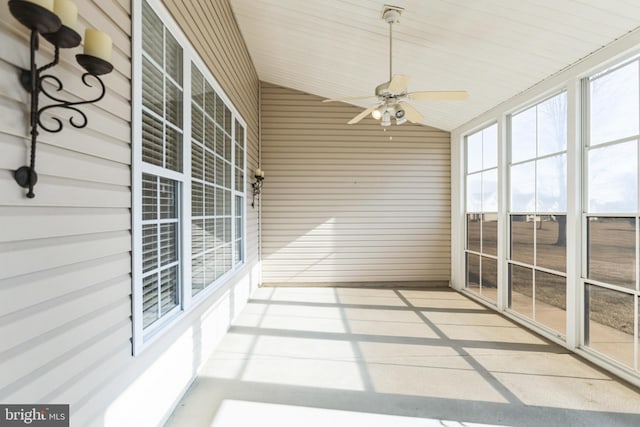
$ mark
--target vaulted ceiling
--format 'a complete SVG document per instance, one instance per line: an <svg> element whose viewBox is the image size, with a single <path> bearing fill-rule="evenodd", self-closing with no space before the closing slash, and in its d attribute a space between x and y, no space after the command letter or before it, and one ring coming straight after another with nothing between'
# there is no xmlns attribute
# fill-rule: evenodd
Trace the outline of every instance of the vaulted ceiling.
<svg viewBox="0 0 640 427"><path fill-rule="evenodd" d="M465 101L417 101L413 103L425 117L424 123L445 130L452 130L630 32L640 28L640 0L629 0L229 0L261 80L328 98L365 95L372 95L375 87L389 79L389 26L381 17L383 6L388 4L404 8L400 22L393 26L393 73L410 75L409 90L467 90L471 96ZM354 103L363 107L371 106L375 100Z"/></svg>

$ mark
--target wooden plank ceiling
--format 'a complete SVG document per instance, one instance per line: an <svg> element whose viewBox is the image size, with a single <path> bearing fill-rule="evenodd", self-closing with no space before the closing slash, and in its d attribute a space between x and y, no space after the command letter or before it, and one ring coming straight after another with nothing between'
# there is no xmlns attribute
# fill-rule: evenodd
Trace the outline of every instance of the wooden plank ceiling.
<svg viewBox="0 0 640 427"><path fill-rule="evenodd" d="M425 124L450 131L487 110L503 102L615 40L640 27L640 0L324 0L229 0L261 80L328 98L365 95L371 95L377 85L388 80L389 28L380 15L385 3L405 8L399 24L394 25L393 72L410 76L409 90L467 90L471 95L467 101L421 101L413 103L425 117ZM354 104L366 107L372 105L373 100Z"/></svg>

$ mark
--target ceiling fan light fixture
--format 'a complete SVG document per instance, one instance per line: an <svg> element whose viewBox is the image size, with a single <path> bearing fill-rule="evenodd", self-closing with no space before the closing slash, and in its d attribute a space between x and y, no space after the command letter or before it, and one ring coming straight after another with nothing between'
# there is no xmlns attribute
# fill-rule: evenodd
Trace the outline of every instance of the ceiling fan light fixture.
<svg viewBox="0 0 640 427"><path fill-rule="evenodd" d="M396 118L396 125L401 125L407 122L406 116L405 118L404 116L400 118Z"/></svg>
<svg viewBox="0 0 640 427"><path fill-rule="evenodd" d="M382 115L381 126L390 126L391 124L391 113L390 115L389 111L385 111Z"/></svg>
<svg viewBox="0 0 640 427"><path fill-rule="evenodd" d="M381 109L374 109L371 114L374 119L376 120L380 120L382 117L382 112L379 110Z"/></svg>

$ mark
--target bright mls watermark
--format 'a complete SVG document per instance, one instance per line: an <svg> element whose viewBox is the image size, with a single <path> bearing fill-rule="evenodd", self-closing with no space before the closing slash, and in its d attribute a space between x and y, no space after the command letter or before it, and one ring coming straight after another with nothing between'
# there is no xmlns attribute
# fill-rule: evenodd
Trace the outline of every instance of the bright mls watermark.
<svg viewBox="0 0 640 427"><path fill-rule="evenodd" d="M13 405L0 404L0 427L30 426L37 427L69 427L69 405L60 404L48 405L25 405L11 404Z"/></svg>

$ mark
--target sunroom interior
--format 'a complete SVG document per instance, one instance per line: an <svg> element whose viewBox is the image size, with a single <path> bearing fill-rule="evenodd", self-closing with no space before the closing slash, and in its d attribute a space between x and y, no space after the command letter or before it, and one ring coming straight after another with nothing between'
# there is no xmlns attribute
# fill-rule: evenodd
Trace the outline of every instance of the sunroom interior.
<svg viewBox="0 0 640 427"><path fill-rule="evenodd" d="M466 309L495 314L502 328L518 327L625 385L627 403L640 399L640 130L640 4L630 0L563 2L547 0L310 1L274 0L76 0L77 19L61 22L77 32L87 54L87 29L97 28L110 36L112 72L96 77L75 62L83 47L60 48L58 65L37 71L41 89L71 102L91 100L103 81L105 97L74 109L51 107L33 122L33 97L20 84L20 71L51 62L59 47L39 33L37 48L30 57L30 30L15 18L14 4L30 3L54 13L70 0L3 0L0 6L0 326L2 330L0 404L69 404L72 426L163 425L185 401L200 376L212 371L207 362L238 319L275 297L281 307L301 304L300 315L288 311L286 322L305 324L305 314L329 304L342 316L349 309L372 309L387 301L391 313L404 303L413 316L436 331L428 312L413 304L440 304L451 291L453 323ZM398 74L408 76L408 91L466 91L467 100L406 100L421 119L387 125L367 114L356 124L347 123L377 102L373 90ZM230 399L239 421L243 413L293 414ZM16 181L15 170L32 165L34 198ZM380 408L353 407L355 411L385 413L385 401L372 382L366 393ZM399 331L392 320L377 319L374 342ZM393 397L395 415L425 414L400 407L421 403ZM473 411L459 415L458 422L501 422ZM401 17L391 27L382 17L391 6ZM306 408L300 419L330 417ZM640 413L631 409L622 420L633 425ZM366 422L401 424L401 419L372 419ZM41 106L58 102L41 94ZM86 126L77 126L80 114L86 114ZM352 344L354 358L363 349Z"/></svg>

